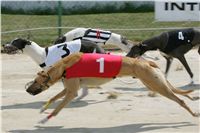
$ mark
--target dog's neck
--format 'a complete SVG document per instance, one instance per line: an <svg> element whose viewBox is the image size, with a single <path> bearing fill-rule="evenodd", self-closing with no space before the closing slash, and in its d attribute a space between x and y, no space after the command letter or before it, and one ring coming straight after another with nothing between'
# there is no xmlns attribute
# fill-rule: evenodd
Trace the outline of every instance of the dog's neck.
<svg viewBox="0 0 200 133"><path fill-rule="evenodd" d="M192 43L193 46L198 45L196 46L200 46L200 30L194 30L195 35L194 36Z"/></svg>
<svg viewBox="0 0 200 133"><path fill-rule="evenodd" d="M31 45L26 45L24 49L23 48L24 53L25 53L31 57L37 64L39 64L43 63L46 57L45 48L41 47L37 44L36 43L31 41Z"/></svg>

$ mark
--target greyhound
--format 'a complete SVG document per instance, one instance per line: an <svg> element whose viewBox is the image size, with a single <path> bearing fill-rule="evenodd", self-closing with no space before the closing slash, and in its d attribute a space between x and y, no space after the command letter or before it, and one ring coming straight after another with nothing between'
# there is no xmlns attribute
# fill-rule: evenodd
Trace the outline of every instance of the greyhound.
<svg viewBox="0 0 200 133"><path fill-rule="evenodd" d="M78 39L82 39L91 41L96 43L101 46L110 44L114 45L118 47L127 53L128 51L129 53L130 49L133 45L133 43L129 40L127 40L124 36L114 33L110 31L107 31L99 29L83 28L76 28L66 33L62 36L56 39L54 43L55 44L66 42L66 41L70 41Z"/></svg>
<svg viewBox="0 0 200 133"><path fill-rule="evenodd" d="M169 69L173 59L173 57L177 58L184 66L189 74L191 79L191 85L193 82L193 74L184 56L185 52L186 53L194 47L200 44L200 31L196 29L192 28L188 28L186 29L181 29L164 32L159 35L143 41L138 45L133 46L127 56L131 57L135 57L139 56L143 54L147 51L150 50L155 50L159 49L166 60L167 61L165 73L166 75L167 76ZM200 55L200 48L199 46L198 52Z"/></svg>
<svg viewBox="0 0 200 133"><path fill-rule="evenodd" d="M152 91L157 92L166 97L176 102L181 106L187 110L191 115L195 117L199 116L199 114L192 111L185 103L185 102L175 95L175 93L185 96L192 100L196 100L188 95L193 90L181 90L172 86L166 79L159 68L154 62L140 59L120 56L104 54L90 54L76 53L68 56L62 59L56 63L50 68L46 71L39 72L37 77L32 81L28 83L25 87L27 92L32 95L37 95L46 90L64 76L65 76L66 80L65 84L67 88L62 91L48 101L41 109L41 113L45 111L51 103L62 97L64 97L63 101L58 105L52 113L45 118L39 122L44 123L54 116L56 116L62 108L66 105L75 97L79 87L83 87L93 85L100 85L108 82L114 79L114 77L128 76L132 76L136 77L142 81L146 87Z"/></svg>
<svg viewBox="0 0 200 133"><path fill-rule="evenodd" d="M79 44L78 48L73 52L71 51L69 52L65 47L60 47L61 49L60 54L59 51L55 49L57 47L51 48L42 48L35 43L33 41L34 45L35 46L27 47L25 49L25 43L26 43L25 39L16 39L12 41L11 45L9 44L5 46L4 47L4 51L8 53L15 53L15 51L20 50L24 51L26 53L31 56L33 60L34 60L43 68L48 67L52 64L55 63L56 59L55 59L49 58L48 62L52 62L49 65L45 64L44 60L47 60L47 58L44 51L47 50L48 54L48 56L51 57L56 58L52 56L54 56L58 57L57 59L60 59L60 56L65 57L66 54L66 56L70 53L79 52L89 53L93 52L100 53L105 53L105 52L100 46L104 45L104 44L108 45L110 44L115 45L123 50L123 51L128 52L133 44L132 42L121 35L107 31L98 29L84 28L76 28L66 33L61 37L57 38L54 43L54 45L58 45L58 44L71 42L73 42L69 44L77 44L75 45L69 45L71 49L75 49L73 48L78 46L75 46ZM83 88L81 96L76 100L78 100L82 99L84 97L88 94L88 92L87 88ZM78 42L72 43L76 40L81 40L82 42L80 43L76 43ZM51 51L53 52L49 53L47 49L52 49ZM82 49L78 50L80 46L81 44L81 48ZM42 54L36 55L39 53L44 53ZM61 55L64 51L64 55L63 55ZM65 48L67 50L63 51ZM95 44L94 45L94 46L91 45Z"/></svg>
<svg viewBox="0 0 200 133"><path fill-rule="evenodd" d="M69 55L70 54L78 52L89 53L91 53L95 51L97 53L106 53L103 48L102 48L95 43L92 42L87 40L80 40L80 39L68 42L61 43L59 44L44 48L39 46L37 43L24 39L18 38L11 41L11 43L4 46L4 48L8 53L20 50L27 54L28 55L43 69L47 69L56 62L60 59L65 57ZM87 89L83 89L82 92L82 94L75 100L79 100L86 96L88 93ZM64 82L65 82L64 78L63 81Z"/></svg>

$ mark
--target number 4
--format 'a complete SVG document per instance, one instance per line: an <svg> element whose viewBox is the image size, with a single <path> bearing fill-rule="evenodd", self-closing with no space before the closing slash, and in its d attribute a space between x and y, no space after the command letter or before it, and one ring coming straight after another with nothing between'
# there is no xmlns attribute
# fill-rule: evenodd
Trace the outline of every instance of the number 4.
<svg viewBox="0 0 200 133"><path fill-rule="evenodd" d="M180 40L184 40L184 37L182 32L178 32L178 39Z"/></svg>
<svg viewBox="0 0 200 133"><path fill-rule="evenodd" d="M97 58L96 62L99 62L100 66L99 69L100 67L99 72L100 73L104 73L104 58L102 57L98 59Z"/></svg>

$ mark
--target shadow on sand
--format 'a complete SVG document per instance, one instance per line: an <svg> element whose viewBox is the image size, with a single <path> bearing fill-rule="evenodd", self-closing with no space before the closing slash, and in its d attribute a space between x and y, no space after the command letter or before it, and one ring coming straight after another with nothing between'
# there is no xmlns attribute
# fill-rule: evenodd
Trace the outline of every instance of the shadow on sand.
<svg viewBox="0 0 200 133"><path fill-rule="evenodd" d="M133 88L129 87L115 87L116 90L129 91L137 92L140 91L147 91L149 90L145 87L137 88L131 87ZM176 88L179 88L183 90L191 90L189 89L194 90L200 90L200 84L189 84L182 86Z"/></svg>
<svg viewBox="0 0 200 133"><path fill-rule="evenodd" d="M84 127L74 128L63 128L63 126L42 126L38 126L34 127L37 129L29 130L12 130L8 132L15 133L131 133L148 132L153 132L153 130L156 130L170 128L179 128L189 126L195 126L195 124L192 124L188 122L180 122L176 123L143 123L124 125L112 127L100 128L88 128Z"/></svg>
<svg viewBox="0 0 200 133"><path fill-rule="evenodd" d="M118 90L127 91L138 92L142 91L146 91L149 90L145 87L138 88L124 87L115 87L114 89Z"/></svg>
<svg viewBox="0 0 200 133"><path fill-rule="evenodd" d="M45 102L43 101L38 101L36 102L25 103L19 104L9 105L1 106L1 110L12 109L39 109L43 106ZM86 100L82 101L72 102L67 106L64 108L78 108L87 106L91 104L96 104L104 102L108 102L106 100L102 101L89 100ZM184 90L190 90L188 89L196 90L200 90L200 84L188 84L183 86L177 87ZM146 87L138 88L130 88L126 87L122 88L121 87L119 88L115 88L116 90L131 91L147 91L147 88ZM54 103L48 108L53 109L62 101L60 100Z"/></svg>
<svg viewBox="0 0 200 133"><path fill-rule="evenodd" d="M39 109L46 103L43 101L36 101L38 102L34 102L19 104L9 105L3 106L2 105L1 110L16 109ZM80 101L72 102L67 106L64 107L67 108L79 108L87 106L92 104L96 104L105 102L107 101L98 101L90 100L86 100L84 101ZM57 101L50 106L49 109L55 109L55 107L63 100L58 100L60 101Z"/></svg>
<svg viewBox="0 0 200 133"><path fill-rule="evenodd" d="M178 88L185 90L191 90L189 89L196 90L200 90L200 84L186 84L188 85L181 86Z"/></svg>

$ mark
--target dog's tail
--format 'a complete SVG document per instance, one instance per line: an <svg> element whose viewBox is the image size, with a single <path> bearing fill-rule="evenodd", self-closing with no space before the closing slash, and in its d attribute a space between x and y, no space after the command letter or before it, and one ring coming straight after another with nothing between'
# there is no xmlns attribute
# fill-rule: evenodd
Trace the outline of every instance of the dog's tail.
<svg viewBox="0 0 200 133"><path fill-rule="evenodd" d="M182 95L186 95L194 91L192 90L184 90L177 88L173 87L167 80L167 83L171 89L174 93ZM159 68L157 64L152 61L148 61L149 65L155 68Z"/></svg>
<svg viewBox="0 0 200 133"><path fill-rule="evenodd" d="M173 87L167 80L169 86L170 86L171 89L174 93L182 95L186 95L194 91L192 90L184 90L177 88Z"/></svg>
<svg viewBox="0 0 200 133"><path fill-rule="evenodd" d="M159 71L157 71L158 73L156 74L160 75L159 79L162 79L163 82L165 80L168 86L169 87L170 87L173 92L177 94L184 95L186 95L194 91L192 90L183 90L179 88L176 88L170 84L162 74L162 73L156 63L152 62L153 61L148 61L148 62L151 67L158 68L157 70Z"/></svg>

